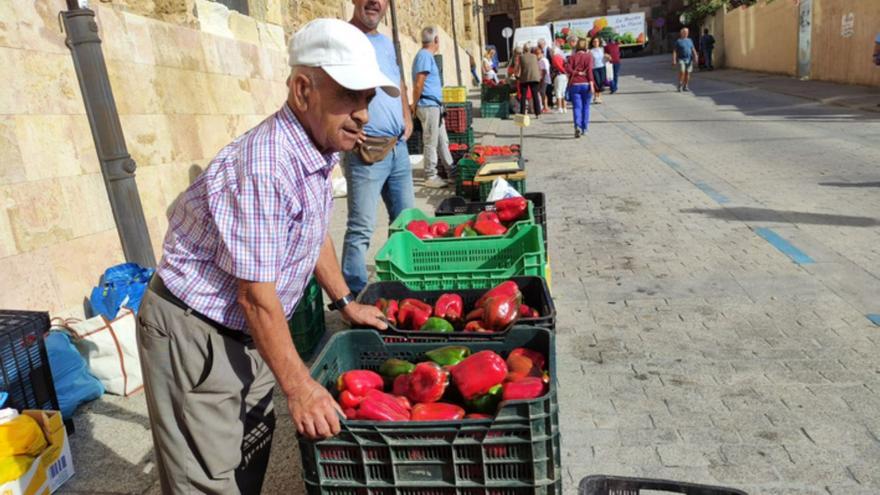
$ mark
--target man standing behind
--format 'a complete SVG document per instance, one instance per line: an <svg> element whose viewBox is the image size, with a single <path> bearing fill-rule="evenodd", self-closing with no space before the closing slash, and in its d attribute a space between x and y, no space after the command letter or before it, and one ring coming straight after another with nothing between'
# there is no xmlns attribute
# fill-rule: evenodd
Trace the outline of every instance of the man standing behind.
<svg viewBox="0 0 880 495"><path fill-rule="evenodd" d="M537 57L534 53L531 45L527 44L520 59L519 77L520 85L520 113L525 114L527 97L531 93L532 103L532 109L536 119L540 117L541 109L541 101L539 91L539 83L541 80L541 72L539 62Z"/></svg>
<svg viewBox="0 0 880 495"><path fill-rule="evenodd" d="M713 63L713 52L715 44L715 38L710 34L708 29L704 29L704 32L700 40L700 48L704 56L704 62L707 69L714 70Z"/></svg>
<svg viewBox="0 0 880 495"><path fill-rule="evenodd" d="M376 225L378 201L381 195L392 223L402 210L413 206L414 198L411 166L406 142L412 131L411 113L407 100L405 84L398 66L394 46L390 39L376 30L387 11L389 0L353 0L355 8L350 23L366 34L375 50L380 69L391 81L400 81L400 97L393 97L381 91L376 93L369 107L370 122L364 127L366 142L347 155L345 171L348 184L347 204L348 208L347 228L344 240L342 259L342 270L349 288L355 293L362 292L368 281L365 257Z"/></svg>
<svg viewBox="0 0 880 495"><path fill-rule="evenodd" d="M414 60L412 69L414 85L413 94L413 111L419 119L422 127L425 182L425 187L436 188L445 188L449 183L438 176L438 154L448 172L447 176L453 179L452 160L447 132L441 116L442 102L442 89L439 69L434 58L439 48L439 35L435 27L425 27L421 34L423 47L417 54Z"/></svg>
<svg viewBox="0 0 880 495"><path fill-rule="evenodd" d="M610 86L611 90L610 93L615 94L618 89L618 85L619 73L621 65L621 56L619 40L613 39L607 43L605 47L605 52L609 57L613 70L613 75Z"/></svg>
<svg viewBox="0 0 880 495"><path fill-rule="evenodd" d="M685 91L689 91L689 80L695 63L698 63L698 55L693 42L689 37L689 31L686 27L681 29L680 34L680 38L676 41L673 53L673 65L677 65L679 69L679 82L677 88L678 92Z"/></svg>

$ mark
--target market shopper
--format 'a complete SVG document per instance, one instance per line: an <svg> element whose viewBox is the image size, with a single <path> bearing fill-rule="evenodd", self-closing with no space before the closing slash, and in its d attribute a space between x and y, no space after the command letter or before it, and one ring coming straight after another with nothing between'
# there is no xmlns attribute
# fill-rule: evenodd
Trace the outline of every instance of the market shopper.
<svg viewBox="0 0 880 495"><path fill-rule="evenodd" d="M595 92L595 85L593 67L593 56L587 49L587 39L579 39L576 44L575 53L568 59L567 72L569 81L575 131L575 138L581 137L589 128L591 93Z"/></svg>
<svg viewBox="0 0 880 495"><path fill-rule="evenodd" d="M323 18L311 22L293 35L289 47L288 99L278 111L221 150L208 167L182 195L171 213L162 259L140 306L137 333L148 409L162 493L258 493L265 473L259 468L244 466L243 443L248 425L262 417L268 429L260 440L270 442L274 419L271 393L276 381L286 397L290 417L299 432L310 438L325 438L338 433L340 409L323 385L313 380L293 344L287 322L313 273L345 318L358 325L385 327L378 309L352 302L328 232L332 199L331 172L340 151L349 151L361 140L368 117L367 106L378 88L395 97L399 89L379 68L375 52L367 37L350 23Z"/></svg>
<svg viewBox="0 0 880 495"><path fill-rule="evenodd" d="M680 31L680 37L676 42L673 51L673 65L678 66L679 74L679 78L677 92L689 91L689 87L690 77L693 71L694 65L697 64L699 59L693 42L689 37L689 28L682 28Z"/></svg>
<svg viewBox="0 0 880 495"><path fill-rule="evenodd" d="M378 203L381 196L389 215L389 222L393 222L400 212L414 204L412 171L406 141L412 133L413 124L404 81L396 59L396 53L391 39L376 30L387 11L389 0L354 0L354 12L350 23L367 35L376 54L380 69L391 81L400 82L400 96L393 97L381 91L376 94L369 106L370 120L364 128L365 143L346 155L345 172L348 188L347 198L348 216L342 254L342 270L349 288L355 293L362 291L367 284L368 276L365 257L376 225Z"/></svg>
<svg viewBox="0 0 880 495"><path fill-rule="evenodd" d="M557 111L560 113L565 113L567 108L566 101L566 93L568 86L568 76L566 72L565 62L565 58L561 49L557 47L552 50L553 52L551 67L554 74L553 81L554 96L557 103Z"/></svg>
<svg viewBox="0 0 880 495"><path fill-rule="evenodd" d="M605 52L612 67L613 73L610 79L610 94L615 94L618 90L619 75L621 64L621 55L619 40L613 39L607 43L605 47Z"/></svg>
<svg viewBox="0 0 880 495"><path fill-rule="evenodd" d="M593 59L594 100L593 103L601 104L602 100L601 96L606 80L606 71L605 67L606 59L606 54L600 38L597 36L591 39L590 53Z"/></svg>
<svg viewBox="0 0 880 495"><path fill-rule="evenodd" d="M532 110L536 118L540 118L541 104L539 90L539 84L541 80L541 73L538 59L531 46L527 44L524 48L522 54L519 59L519 75L520 93L519 97L520 105L520 112L526 114L526 102L528 97L531 96L532 104Z"/></svg>
<svg viewBox="0 0 880 495"><path fill-rule="evenodd" d="M700 39L700 50L703 54L705 67L709 70L714 70L713 61L713 55L716 39L710 34L709 29L705 28L702 36Z"/></svg>
<svg viewBox="0 0 880 495"><path fill-rule="evenodd" d="M431 188L445 188L449 183L439 176L438 169L440 165L446 168L447 177L454 178L453 161L449 148L449 139L442 117L442 89L439 69L434 58L439 48L439 33L435 26L423 28L421 35L423 48L416 55L412 68L412 77L414 82L412 111L421 122L423 138L424 171L425 177L424 186Z"/></svg>
<svg viewBox="0 0 880 495"><path fill-rule="evenodd" d="M489 48L486 52L484 57L482 61L482 65L483 81L490 81L495 84L499 84L499 79L497 73L494 68L493 64L493 60L495 55L495 51L493 48Z"/></svg>
<svg viewBox="0 0 880 495"><path fill-rule="evenodd" d="M547 89L552 85L550 60L544 56L544 51L539 48L535 50L535 54L538 58L541 75L541 79L539 83L539 92L542 103L542 113L546 113L550 111L548 92Z"/></svg>

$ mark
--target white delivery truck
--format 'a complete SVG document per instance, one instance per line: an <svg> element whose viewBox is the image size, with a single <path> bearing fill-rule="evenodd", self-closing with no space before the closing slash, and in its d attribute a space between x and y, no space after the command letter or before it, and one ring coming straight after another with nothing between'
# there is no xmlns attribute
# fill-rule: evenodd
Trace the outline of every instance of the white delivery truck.
<svg viewBox="0 0 880 495"><path fill-rule="evenodd" d="M605 40L616 39L624 49L639 49L647 43L647 27L645 13L635 13L556 21L551 24L555 43L569 53L573 47L568 45L567 38L573 35L579 38L590 38L598 36Z"/></svg>
<svg viewBox="0 0 880 495"><path fill-rule="evenodd" d="M514 33L513 37L512 50L519 46L523 46L527 43L536 46L539 40L543 39L548 46L552 46L554 37L549 24L548 25L544 25L524 27L517 28Z"/></svg>

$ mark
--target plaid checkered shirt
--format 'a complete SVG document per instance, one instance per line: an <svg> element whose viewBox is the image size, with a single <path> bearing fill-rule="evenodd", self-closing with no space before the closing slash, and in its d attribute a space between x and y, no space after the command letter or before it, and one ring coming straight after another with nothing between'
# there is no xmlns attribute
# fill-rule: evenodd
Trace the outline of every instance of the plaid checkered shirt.
<svg viewBox="0 0 880 495"><path fill-rule="evenodd" d="M259 282L275 282L276 290L286 314L291 315L312 274L327 231L332 204L331 170L338 158L337 153L323 154L317 150L286 103L279 111L222 149L208 167L183 194L174 208L164 242L158 273L168 289L194 310L229 328L248 332L245 316L236 300L238 279Z"/></svg>

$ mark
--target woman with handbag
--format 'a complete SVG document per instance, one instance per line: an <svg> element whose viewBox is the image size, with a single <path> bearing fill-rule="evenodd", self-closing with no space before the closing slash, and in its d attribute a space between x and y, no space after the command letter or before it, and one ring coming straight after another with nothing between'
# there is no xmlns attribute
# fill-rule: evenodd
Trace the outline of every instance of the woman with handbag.
<svg viewBox="0 0 880 495"><path fill-rule="evenodd" d="M606 56L605 51L602 45L602 40L597 36L591 40L592 48L589 50L592 57L593 71L593 77L595 88L593 103L602 104L601 94L605 85L606 75L605 65L606 61Z"/></svg>

